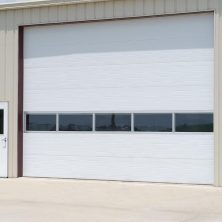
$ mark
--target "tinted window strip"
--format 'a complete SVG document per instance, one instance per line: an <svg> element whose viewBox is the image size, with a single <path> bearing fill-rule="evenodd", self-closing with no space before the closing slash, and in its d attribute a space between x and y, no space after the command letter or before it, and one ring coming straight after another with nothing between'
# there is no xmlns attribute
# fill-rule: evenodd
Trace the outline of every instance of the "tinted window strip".
<svg viewBox="0 0 222 222"><path fill-rule="evenodd" d="M175 114L175 131L178 132L213 132L213 114L194 113L189 113L191 114L185 113L181 113L179 114Z"/></svg>
<svg viewBox="0 0 222 222"><path fill-rule="evenodd" d="M46 131L63 132L67 131L70 132L131 132L152 132L161 132L159 133L170 132L174 133L181 132L213 132L213 113L187 113L182 113L25 113L25 132L31 132L38 131L42 132Z"/></svg>

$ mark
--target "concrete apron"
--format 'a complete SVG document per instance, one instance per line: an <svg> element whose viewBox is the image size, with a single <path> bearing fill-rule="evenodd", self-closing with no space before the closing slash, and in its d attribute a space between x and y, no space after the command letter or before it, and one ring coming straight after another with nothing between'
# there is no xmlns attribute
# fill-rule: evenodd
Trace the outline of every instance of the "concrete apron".
<svg viewBox="0 0 222 222"><path fill-rule="evenodd" d="M92 181L49 179L19 178L17 179L0 179L0 221L5 222L72 222L175 222L173 221L182 222L188 221L193 222L222 222L222 188L210 186L157 184L130 182L116 182Z"/></svg>

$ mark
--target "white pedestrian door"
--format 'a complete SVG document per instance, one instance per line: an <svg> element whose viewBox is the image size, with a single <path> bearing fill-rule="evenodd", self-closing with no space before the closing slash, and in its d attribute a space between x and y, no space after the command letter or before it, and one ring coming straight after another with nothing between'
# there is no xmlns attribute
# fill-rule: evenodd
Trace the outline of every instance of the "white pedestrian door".
<svg viewBox="0 0 222 222"><path fill-rule="evenodd" d="M7 177L7 167L8 149L8 104L5 102L0 102L0 177Z"/></svg>

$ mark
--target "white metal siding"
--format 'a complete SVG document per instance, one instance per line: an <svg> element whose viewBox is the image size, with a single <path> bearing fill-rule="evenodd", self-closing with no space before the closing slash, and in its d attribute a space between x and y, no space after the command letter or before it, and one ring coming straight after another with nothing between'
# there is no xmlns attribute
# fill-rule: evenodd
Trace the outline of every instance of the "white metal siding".
<svg viewBox="0 0 222 222"><path fill-rule="evenodd" d="M213 111L213 14L201 14L197 15L184 15L128 20L35 27L25 28L25 45L24 92L25 96L24 110L29 112L44 111L48 112L55 111L138 111ZM24 138L24 176L38 176L95 179L127 180L213 184L213 134L163 134L93 133L60 134L48 133L25 133Z"/></svg>

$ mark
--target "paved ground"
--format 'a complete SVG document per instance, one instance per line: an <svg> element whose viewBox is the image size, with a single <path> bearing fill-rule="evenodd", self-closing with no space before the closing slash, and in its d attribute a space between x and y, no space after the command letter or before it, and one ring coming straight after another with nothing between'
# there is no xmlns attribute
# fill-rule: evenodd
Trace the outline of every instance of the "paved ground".
<svg viewBox="0 0 222 222"><path fill-rule="evenodd" d="M218 188L207 186L169 185L159 184L133 183L119 182L80 181L76 180L33 179L24 178L17 179L0 179L0 222L98 222L222 222L222 188Z"/></svg>

